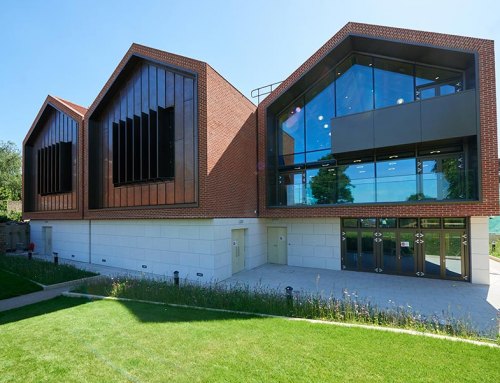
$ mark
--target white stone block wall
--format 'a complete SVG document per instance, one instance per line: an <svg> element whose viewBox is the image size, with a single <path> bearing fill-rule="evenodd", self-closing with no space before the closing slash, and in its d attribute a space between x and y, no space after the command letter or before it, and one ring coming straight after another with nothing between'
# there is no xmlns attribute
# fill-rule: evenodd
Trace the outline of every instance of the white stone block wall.
<svg viewBox="0 0 500 383"><path fill-rule="evenodd" d="M340 233L340 218L311 218L309 219L270 219L265 221L265 227L264 234L267 238L267 227L287 227L287 251L288 265L295 266L320 268L336 270L341 270Z"/></svg>
<svg viewBox="0 0 500 383"><path fill-rule="evenodd" d="M48 221L30 220L30 241L35 244L35 253L44 254L44 243L42 233L44 227L52 227L52 251L57 252L59 257L83 262L89 262L89 221L79 220L52 220Z"/></svg>
<svg viewBox="0 0 500 383"><path fill-rule="evenodd" d="M471 263L471 279L472 283L483 284L489 285L489 225L489 217L470 217L470 236L469 240Z"/></svg>

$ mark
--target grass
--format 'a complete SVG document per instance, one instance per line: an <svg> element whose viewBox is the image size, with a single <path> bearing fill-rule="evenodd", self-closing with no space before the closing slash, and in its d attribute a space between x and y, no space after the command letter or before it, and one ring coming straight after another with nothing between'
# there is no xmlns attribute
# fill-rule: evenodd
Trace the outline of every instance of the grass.
<svg viewBox="0 0 500 383"><path fill-rule="evenodd" d="M388 382L454 381L469 382L489 382L500 381L500 350L456 342L408 335L291 321L273 318L260 318L132 302L94 301L66 298L57 299L0 314L0 382L166 382Z"/></svg>
<svg viewBox="0 0 500 383"><path fill-rule="evenodd" d="M0 300L31 293L42 290L42 287L28 280L17 275L12 274L2 270L0 270Z"/></svg>
<svg viewBox="0 0 500 383"><path fill-rule="evenodd" d="M83 278L98 275L91 272L80 270L70 265L56 265L52 263L35 259L29 260L25 258L17 256L12 256L0 255L0 270L6 270L33 281L35 281L44 285L50 285L59 283Z"/></svg>
<svg viewBox="0 0 500 383"><path fill-rule="evenodd" d="M490 245L490 249L489 254L492 256L500 259L500 243L495 246L495 250L493 250L491 244Z"/></svg>
<svg viewBox="0 0 500 383"><path fill-rule="evenodd" d="M486 336L476 330L467 322L453 318L442 319L436 316L428 317L412 312L409 307L396 307L391 310L382 310L368 302L359 301L345 290L343 299L330 298L326 300L317 295L300 295L288 300L282 291L261 288L251 289L247 286L237 285L229 288L224 285L210 284L204 285L182 282L180 288L176 286L169 280L164 281L145 279L123 278L109 278L89 282L80 287L77 291L90 294L188 305L285 316L396 327L471 338L480 338ZM498 329L491 337L497 338Z"/></svg>

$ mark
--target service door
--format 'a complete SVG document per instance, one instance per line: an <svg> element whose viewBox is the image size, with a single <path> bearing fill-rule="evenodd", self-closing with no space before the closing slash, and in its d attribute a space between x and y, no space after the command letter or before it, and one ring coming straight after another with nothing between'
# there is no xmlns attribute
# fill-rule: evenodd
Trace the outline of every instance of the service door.
<svg viewBox="0 0 500 383"><path fill-rule="evenodd" d="M287 246L286 235L287 233L286 228L276 227L268 227L268 247L267 245L268 252L268 262L278 264L287 264Z"/></svg>
<svg viewBox="0 0 500 383"><path fill-rule="evenodd" d="M46 226L42 227L42 235L44 250L44 255L46 255L51 256L53 251L52 250L52 227L51 227Z"/></svg>
<svg viewBox="0 0 500 383"><path fill-rule="evenodd" d="M243 270L245 265L245 229L236 229L232 231L232 273L234 274L239 272Z"/></svg>

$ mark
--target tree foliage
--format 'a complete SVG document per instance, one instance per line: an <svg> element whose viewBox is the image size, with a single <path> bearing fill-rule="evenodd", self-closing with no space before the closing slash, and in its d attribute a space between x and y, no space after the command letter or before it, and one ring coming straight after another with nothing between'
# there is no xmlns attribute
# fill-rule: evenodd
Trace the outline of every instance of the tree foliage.
<svg viewBox="0 0 500 383"><path fill-rule="evenodd" d="M6 214L6 205L8 200L20 200L22 192L22 175L21 177L22 161L21 152L13 142L9 141L0 141L0 214Z"/></svg>

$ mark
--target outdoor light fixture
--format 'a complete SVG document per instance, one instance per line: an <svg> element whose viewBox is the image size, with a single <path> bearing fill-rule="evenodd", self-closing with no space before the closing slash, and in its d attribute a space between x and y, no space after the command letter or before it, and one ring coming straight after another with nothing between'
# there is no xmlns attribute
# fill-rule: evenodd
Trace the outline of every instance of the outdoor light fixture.
<svg viewBox="0 0 500 383"><path fill-rule="evenodd" d="M399 98L398 100L397 98L397 104L399 105L404 103L404 99L403 98Z"/></svg>
<svg viewBox="0 0 500 383"><path fill-rule="evenodd" d="M321 121L324 119L323 115L319 115L321 116L318 116L318 120Z"/></svg>

